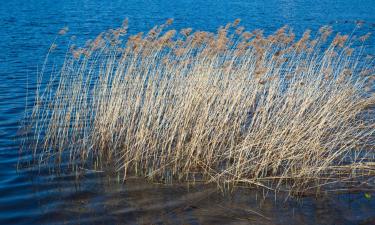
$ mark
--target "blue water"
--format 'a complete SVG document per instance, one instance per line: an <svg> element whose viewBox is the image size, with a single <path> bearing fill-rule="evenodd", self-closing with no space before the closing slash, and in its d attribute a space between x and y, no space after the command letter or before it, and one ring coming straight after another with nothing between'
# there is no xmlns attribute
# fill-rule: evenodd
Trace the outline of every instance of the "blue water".
<svg viewBox="0 0 375 225"><path fill-rule="evenodd" d="M337 32L364 34L368 32L375 32L375 0L323 0L319 1L299 0L283 0L183 1L160 1L82 0L78 1L66 0L0 0L0 224L148 224L152 223L163 224L300 224L375 224L375 198L366 198L364 193L326 195L318 197L308 197L297 200L291 199L284 201L283 194L263 200L262 195L254 190L239 190L229 196L224 196L216 191L215 187L205 186L188 187L183 185L168 185L152 184L140 179L132 179L123 185L117 183L116 178L100 173L88 173L78 182L74 174L55 176L32 169L16 169L19 156L20 137L19 124L23 117L28 90L35 88L36 74L40 68L50 44L58 37L58 46L54 56L54 63L58 65L61 61L70 37L74 35L79 43L96 36L102 31L120 25L124 18L129 18L131 33L146 31L169 18L174 18L174 28L191 27L196 30L204 30L215 31L218 27L239 18L243 19L240 23L250 30L260 28L270 33L287 24L300 36L307 27L315 31L323 25L332 25ZM367 42L367 53L374 55L375 41L373 37ZM69 26L69 32L64 38L57 36L58 31L65 26ZM354 29L359 21L364 22L360 29ZM34 96L29 92L29 101Z"/></svg>

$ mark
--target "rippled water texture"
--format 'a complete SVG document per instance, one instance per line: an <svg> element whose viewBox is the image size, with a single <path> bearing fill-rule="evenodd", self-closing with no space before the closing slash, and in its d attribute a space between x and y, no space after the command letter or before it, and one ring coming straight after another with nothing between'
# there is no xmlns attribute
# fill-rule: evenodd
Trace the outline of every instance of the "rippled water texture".
<svg viewBox="0 0 375 225"><path fill-rule="evenodd" d="M375 0L324 0L320 1L296 0L212 1L118 1L85 0L77 1L17 0L11 1L1 0L0 6L0 224L148 224L152 223L167 224L250 224L375 224L375 198L363 193L326 195L318 197L308 197L297 200L291 199L284 201L285 196L270 197L264 200L260 198L264 193L251 190L238 190L231 195L222 196L213 186L198 186L150 184L141 179L131 179L123 185L116 182L117 179L103 173L87 173L78 183L74 174L69 175L52 176L45 172L38 173L36 169L16 169L20 142L18 126L24 112L27 89L31 90L35 87L36 73L40 68L49 46L63 26L69 26L68 36L76 35L78 42L94 37L102 31L119 25L124 18L129 18L131 33L148 30L156 24L161 24L168 18L175 18L174 28L191 27L198 30L214 31L219 26L238 18L242 19L242 24L248 29L263 28L267 34L286 24L290 25L298 35L306 28L316 30L323 25L332 25L337 32L351 33L359 20L364 22L358 33L375 32ZM63 40L57 50L54 63L58 65L66 49ZM374 55L374 37L368 41L367 52Z"/></svg>

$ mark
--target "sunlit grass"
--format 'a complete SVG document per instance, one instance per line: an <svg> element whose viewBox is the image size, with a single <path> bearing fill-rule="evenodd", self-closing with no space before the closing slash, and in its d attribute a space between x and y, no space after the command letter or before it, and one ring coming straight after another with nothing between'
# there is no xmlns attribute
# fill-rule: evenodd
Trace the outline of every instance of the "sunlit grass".
<svg viewBox="0 0 375 225"><path fill-rule="evenodd" d="M164 181L196 181L215 182L221 187L245 184L260 186L275 190L285 189L295 191L301 191L328 184L373 176L375 171L374 150L374 115L371 110L375 102L375 98L371 91L374 78L373 59L361 57L362 47L353 47L355 42L365 41L366 36L354 41L353 37L338 34L330 39L332 31L329 27L323 27L314 37L307 30L298 41L290 28L284 26L272 35L264 36L261 30L249 32L238 26L239 20L220 28L217 33L199 31L192 33L192 29L168 30L169 21L165 24L154 28L146 34L127 35L127 21L120 28L104 32L81 48L72 46L61 70L51 78L51 82L44 88L38 88L34 106L28 118L33 131L34 153L38 162L60 163L64 161L97 168L111 165L124 179L131 174Z"/></svg>

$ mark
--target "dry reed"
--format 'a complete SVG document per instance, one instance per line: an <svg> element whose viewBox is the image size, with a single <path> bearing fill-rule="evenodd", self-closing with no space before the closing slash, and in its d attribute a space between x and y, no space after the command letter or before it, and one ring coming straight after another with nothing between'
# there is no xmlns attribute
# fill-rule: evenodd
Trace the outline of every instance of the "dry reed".
<svg viewBox="0 0 375 225"><path fill-rule="evenodd" d="M216 182L219 187L235 186L243 183L278 190L304 191L345 181L362 180L374 175L375 169L374 154L374 135L375 129L373 109L375 98L371 91L374 78L373 60L364 61L352 51L362 53L361 47L353 47L354 38L338 34L330 40L331 28L323 26L315 37L307 30L298 41L289 27L283 27L271 35L265 37L262 30L248 32L238 26L239 20L220 28L214 33L184 29L179 32L166 28L173 22L169 19L166 24L155 27L146 34L127 35L127 20L120 28L101 33L94 41L88 41L83 48L72 47L61 70L51 78L50 83L44 88L38 87L33 109L28 118L33 134L35 156L38 162L69 163L98 168L110 165L125 179L130 174L168 182L175 180L192 182L197 181Z"/></svg>

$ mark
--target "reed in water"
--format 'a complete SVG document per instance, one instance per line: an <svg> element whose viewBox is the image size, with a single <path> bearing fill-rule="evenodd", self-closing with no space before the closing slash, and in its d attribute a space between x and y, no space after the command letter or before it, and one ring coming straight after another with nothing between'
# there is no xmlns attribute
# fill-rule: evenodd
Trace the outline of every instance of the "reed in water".
<svg viewBox="0 0 375 225"><path fill-rule="evenodd" d="M261 30L247 31L239 25L239 19L221 28L215 33L200 31L194 32L189 28L178 31L168 28L173 20L168 20L165 24L155 27L147 33L127 35L127 21L119 28L103 32L94 40L88 41L84 47L72 46L61 69L51 77L50 82L44 86L39 82L34 105L27 118L32 131L34 157L39 163L68 164L89 168L113 167L124 180L131 174L165 182L178 181L217 183L219 188L247 184L275 190L305 191L351 181L364 181L375 174L374 145L375 126L373 110L375 97L372 91L374 76L374 60L370 57L360 57L366 36L358 38L339 34L333 35L331 27L322 27L314 36L308 29L298 40L290 28L284 26L268 37Z"/></svg>

